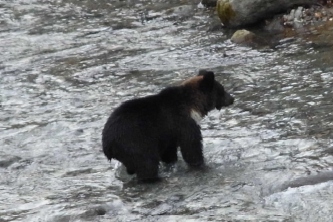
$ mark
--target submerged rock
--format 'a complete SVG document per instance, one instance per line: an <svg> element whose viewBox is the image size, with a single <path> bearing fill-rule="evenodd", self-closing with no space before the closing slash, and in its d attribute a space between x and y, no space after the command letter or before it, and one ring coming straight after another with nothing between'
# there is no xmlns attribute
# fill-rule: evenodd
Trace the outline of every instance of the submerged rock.
<svg viewBox="0 0 333 222"><path fill-rule="evenodd" d="M241 30L237 30L232 36L230 40L231 40L231 42L242 45L253 47L266 47L269 45L265 39L264 39L250 31L243 29Z"/></svg>
<svg viewBox="0 0 333 222"><path fill-rule="evenodd" d="M240 30L237 30L233 35L231 38L231 41L238 44L248 43L254 41L255 37L256 37L254 33L244 29Z"/></svg>
<svg viewBox="0 0 333 222"><path fill-rule="evenodd" d="M15 156L4 154L0 154L0 168L5 168L16 162L19 162L17 161L21 160L21 158L17 156Z"/></svg>
<svg viewBox="0 0 333 222"><path fill-rule="evenodd" d="M220 19L225 26L230 27L236 27L248 25L270 17L276 13L285 11L295 5L308 5L312 4L316 2L315 0L287 0L275 1L259 0L255 1L249 0L244 0L240 1L236 0L217 0L217 12Z"/></svg>
<svg viewBox="0 0 333 222"><path fill-rule="evenodd" d="M282 185L282 190L284 190L288 188L292 188L304 186L309 185L313 185L326 182L328 181L332 181L333 179L333 172L331 171L327 171L329 172L322 172L316 175L312 175L304 177L301 177L294 180L286 183Z"/></svg>

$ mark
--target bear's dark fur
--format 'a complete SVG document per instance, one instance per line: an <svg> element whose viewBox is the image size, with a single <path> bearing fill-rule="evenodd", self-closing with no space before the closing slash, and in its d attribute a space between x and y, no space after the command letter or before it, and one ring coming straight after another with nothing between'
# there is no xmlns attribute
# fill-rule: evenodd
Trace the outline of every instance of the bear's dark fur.
<svg viewBox="0 0 333 222"><path fill-rule="evenodd" d="M179 86L167 87L158 94L127 101L115 109L105 124L102 135L103 150L106 156L110 160L113 158L123 163L129 174L137 174L138 181L151 182L158 180L158 170L159 162L172 163L177 161L177 147L179 147L183 158L188 165L195 167L202 165L204 162L202 150L202 138L199 124L199 120L204 117L207 113L215 108L219 110L223 107L233 104L234 98L224 90L223 86L215 80L214 73L210 71L200 70L198 75L185 81Z"/></svg>

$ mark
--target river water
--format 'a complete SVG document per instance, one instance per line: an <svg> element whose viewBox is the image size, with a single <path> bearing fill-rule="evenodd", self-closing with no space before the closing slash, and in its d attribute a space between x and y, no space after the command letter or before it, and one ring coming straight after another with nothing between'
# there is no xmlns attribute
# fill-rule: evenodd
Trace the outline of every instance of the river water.
<svg viewBox="0 0 333 222"><path fill-rule="evenodd" d="M333 68L331 30L306 37L281 38L274 49L263 50L233 45L224 30L213 28L216 17L212 11L198 7L197 2L189 1L144 0L140 1L92 0L0 0L0 7L0 183L0 221L47 221L54 222L77 221L321 221L333 221L332 211L333 195L333 124L332 107ZM165 87L175 84L194 75L201 68L210 69L217 73L217 78L236 98L235 105L219 112L214 110L202 122L202 132L207 169L203 171L189 171L181 157L176 165L168 168L161 167L162 183L150 185L137 184L124 175L116 161L108 162L101 149L101 131L111 111L124 100L156 93Z"/></svg>

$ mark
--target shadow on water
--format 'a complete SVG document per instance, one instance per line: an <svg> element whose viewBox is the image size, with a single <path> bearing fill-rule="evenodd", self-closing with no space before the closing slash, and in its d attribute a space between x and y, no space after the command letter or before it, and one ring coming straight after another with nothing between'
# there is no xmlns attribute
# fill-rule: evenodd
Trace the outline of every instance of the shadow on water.
<svg viewBox="0 0 333 222"><path fill-rule="evenodd" d="M0 110L0 221L198 221L332 221L331 207L332 193L332 104L330 95L333 82L331 52L330 30L316 37L281 39L274 50L265 50L236 46L229 41L222 30L212 31L210 25L216 17L211 11L199 7L192 1L130 1L92 1L62 0L58 1L17 0L0 2L0 39L1 43L0 72L1 79ZM161 167L163 182L152 185L144 185L133 182L123 182L115 161L108 162L101 150L101 130L110 112L124 100L156 93L166 86L176 84L193 75L201 68L207 68L217 72L217 78L236 98L236 104L224 110L211 112L201 123L207 169L203 171L189 171L181 157L176 165L171 167Z"/></svg>

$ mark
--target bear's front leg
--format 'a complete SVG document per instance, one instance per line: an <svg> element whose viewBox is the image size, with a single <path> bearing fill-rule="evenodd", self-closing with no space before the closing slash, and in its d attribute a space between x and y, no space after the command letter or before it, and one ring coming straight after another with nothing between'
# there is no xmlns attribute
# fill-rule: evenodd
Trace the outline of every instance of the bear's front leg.
<svg viewBox="0 0 333 222"><path fill-rule="evenodd" d="M204 160L202 150L202 137L200 129L200 127L192 120L181 126L181 130L180 134L181 136L179 141L180 145L180 148L183 158L188 165L192 167L198 167L203 165L204 164Z"/></svg>

